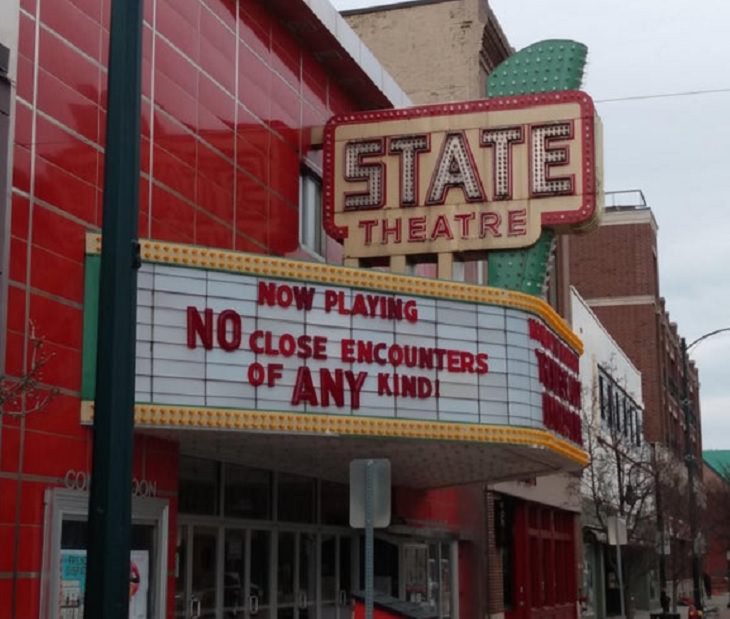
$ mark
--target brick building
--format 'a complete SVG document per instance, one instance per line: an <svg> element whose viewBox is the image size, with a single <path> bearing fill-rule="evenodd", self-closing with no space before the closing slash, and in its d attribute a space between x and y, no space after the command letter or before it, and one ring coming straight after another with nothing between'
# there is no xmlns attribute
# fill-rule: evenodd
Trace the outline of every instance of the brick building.
<svg viewBox="0 0 730 619"><path fill-rule="evenodd" d="M466 101L485 97L487 75L513 51L494 14L486 1L468 0L414 0L378 7L342 12L349 24L383 63L415 103L429 103L447 101Z"/></svg>
<svg viewBox="0 0 730 619"><path fill-rule="evenodd" d="M657 246L658 223L640 191L615 194L622 206L607 206L600 228L587 236L565 238L563 244L570 280L603 324L641 372L644 403L644 431L647 441L661 443L681 459L686 452L685 417L682 408L684 374L681 338L666 309L664 298L660 297ZM689 360L686 375L691 409L697 422L692 424L690 435L693 452L700 461L702 448L700 417L698 372L693 363Z"/></svg>
<svg viewBox="0 0 730 619"><path fill-rule="evenodd" d="M730 507L730 450L705 450L703 454L703 478L707 494L707 500L703 530L706 536L707 548L704 567L705 573L709 576L712 596L730 592L730 526L728 526L727 514Z"/></svg>

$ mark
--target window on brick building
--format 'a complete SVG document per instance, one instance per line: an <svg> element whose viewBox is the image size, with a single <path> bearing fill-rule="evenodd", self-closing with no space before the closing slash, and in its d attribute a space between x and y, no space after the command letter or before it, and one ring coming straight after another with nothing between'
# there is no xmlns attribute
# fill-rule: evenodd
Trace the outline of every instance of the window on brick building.
<svg viewBox="0 0 730 619"><path fill-rule="evenodd" d="M599 367L598 380L599 400L601 419L608 428L615 429L618 434L623 436L630 445L641 445L641 410L633 399L604 368Z"/></svg>
<svg viewBox="0 0 730 619"><path fill-rule="evenodd" d="M608 382L606 378L601 374L599 374L599 402L601 419L605 421L607 419L608 389Z"/></svg>
<svg viewBox="0 0 730 619"><path fill-rule="evenodd" d="M321 177L309 167L305 167L300 176L300 242L302 247L319 257L325 258L326 253L326 236L323 229L322 218L322 184Z"/></svg>

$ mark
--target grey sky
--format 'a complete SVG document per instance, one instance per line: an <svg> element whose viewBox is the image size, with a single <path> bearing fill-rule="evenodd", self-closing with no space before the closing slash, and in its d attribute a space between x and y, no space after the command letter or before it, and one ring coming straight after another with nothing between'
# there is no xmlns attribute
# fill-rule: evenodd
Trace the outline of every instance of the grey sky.
<svg viewBox="0 0 730 619"><path fill-rule="evenodd" d="M730 219L727 215L730 189L730 38L726 34L730 18L730 4L725 0L549 0L489 0L511 44L517 49L546 38L569 38L585 43L589 49L584 88L596 101L604 128L606 190L642 189L659 225L659 264L662 292L671 316L688 342L711 330L730 326ZM690 354L700 368L704 449L730 448L730 332L701 342ZM726 88L724 93L600 103L604 99ZM339 10L389 3L364 0L331 0Z"/></svg>

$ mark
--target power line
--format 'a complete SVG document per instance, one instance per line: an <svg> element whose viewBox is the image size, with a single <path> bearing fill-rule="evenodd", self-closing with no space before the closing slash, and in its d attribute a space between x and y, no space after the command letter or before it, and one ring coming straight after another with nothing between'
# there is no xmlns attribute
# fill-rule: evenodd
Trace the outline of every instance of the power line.
<svg viewBox="0 0 730 619"><path fill-rule="evenodd" d="M673 98L691 96L697 96L709 94L726 93L730 93L730 87L726 88L683 91L669 93L645 95L638 95L622 97L602 99L596 99L594 103L606 103L628 101L664 98Z"/></svg>

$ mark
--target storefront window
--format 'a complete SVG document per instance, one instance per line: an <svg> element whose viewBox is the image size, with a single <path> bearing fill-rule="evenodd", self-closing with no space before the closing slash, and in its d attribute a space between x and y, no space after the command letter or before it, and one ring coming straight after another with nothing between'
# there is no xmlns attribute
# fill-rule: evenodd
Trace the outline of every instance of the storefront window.
<svg viewBox="0 0 730 619"><path fill-rule="evenodd" d="M314 479L296 475L281 473L278 478L278 521L289 522L313 523L315 519L316 489L316 483Z"/></svg>
<svg viewBox="0 0 730 619"><path fill-rule="evenodd" d="M250 519L271 519L272 495L272 476L269 471L234 465L226 464L225 471L224 511L226 517L230 517Z"/></svg>
<svg viewBox="0 0 730 619"><path fill-rule="evenodd" d="M349 487L345 484L340 484L326 481L322 481L320 486L321 502L321 521L323 524L348 526L349 522Z"/></svg>
<svg viewBox="0 0 730 619"><path fill-rule="evenodd" d="M306 167L300 177L300 235L301 245L316 255L324 257L326 253L326 237L323 231L322 220L322 181L318 174Z"/></svg>
<svg viewBox="0 0 730 619"><path fill-rule="evenodd" d="M214 461L184 456L180 458L179 509L181 513L205 515L218 515L218 508L219 464Z"/></svg>

